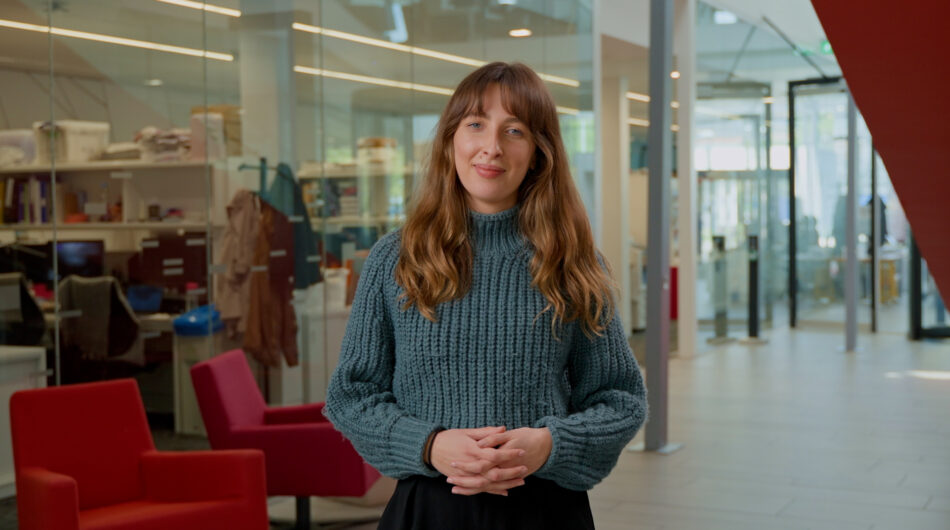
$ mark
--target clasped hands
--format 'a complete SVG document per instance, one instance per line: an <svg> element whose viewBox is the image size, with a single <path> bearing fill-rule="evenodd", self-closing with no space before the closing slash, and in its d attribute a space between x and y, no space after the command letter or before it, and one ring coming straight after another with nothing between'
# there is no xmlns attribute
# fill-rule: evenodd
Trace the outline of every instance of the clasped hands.
<svg viewBox="0 0 950 530"><path fill-rule="evenodd" d="M548 428L521 428L508 431L503 426L472 429L451 429L438 433L432 443L430 462L433 467L447 477L447 482L453 485L452 493L463 495L486 493L507 496L508 490L524 484L524 478L534 473L544 465L550 454L552 446L551 434Z"/></svg>

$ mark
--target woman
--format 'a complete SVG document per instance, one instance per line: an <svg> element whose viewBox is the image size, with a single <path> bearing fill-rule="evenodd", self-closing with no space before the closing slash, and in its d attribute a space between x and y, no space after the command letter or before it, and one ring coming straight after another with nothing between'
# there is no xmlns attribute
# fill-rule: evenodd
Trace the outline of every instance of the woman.
<svg viewBox="0 0 950 530"><path fill-rule="evenodd" d="M525 65L495 62L477 69L460 83L440 118L427 173L403 229L384 236L373 248L363 268L337 368L330 383L325 414L373 467L400 480L380 523L382 529L594 528L586 492L610 472L623 448L644 422L647 409L643 381L612 303L612 282L594 247L591 230L568 168L554 102L540 78Z"/></svg>

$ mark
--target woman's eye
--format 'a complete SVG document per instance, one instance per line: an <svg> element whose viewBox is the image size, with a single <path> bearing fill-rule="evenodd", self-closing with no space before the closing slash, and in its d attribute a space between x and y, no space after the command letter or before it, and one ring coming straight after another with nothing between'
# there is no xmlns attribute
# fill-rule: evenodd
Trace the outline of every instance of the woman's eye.
<svg viewBox="0 0 950 530"><path fill-rule="evenodd" d="M509 130L508 128L508 133L515 136L522 136L523 132L519 129L515 128L510 128Z"/></svg>
<svg viewBox="0 0 950 530"><path fill-rule="evenodd" d="M477 122L472 122L468 124L467 127L474 129L480 129L481 127L481 123Z"/></svg>

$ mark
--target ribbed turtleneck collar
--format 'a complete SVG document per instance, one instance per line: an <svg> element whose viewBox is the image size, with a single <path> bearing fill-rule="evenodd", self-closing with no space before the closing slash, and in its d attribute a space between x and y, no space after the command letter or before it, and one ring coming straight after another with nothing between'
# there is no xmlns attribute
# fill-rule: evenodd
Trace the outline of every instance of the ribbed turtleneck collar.
<svg viewBox="0 0 950 530"><path fill-rule="evenodd" d="M518 221L519 205L494 214L484 214L469 210L471 222L473 247L476 253L511 253L523 248L525 239L520 230Z"/></svg>

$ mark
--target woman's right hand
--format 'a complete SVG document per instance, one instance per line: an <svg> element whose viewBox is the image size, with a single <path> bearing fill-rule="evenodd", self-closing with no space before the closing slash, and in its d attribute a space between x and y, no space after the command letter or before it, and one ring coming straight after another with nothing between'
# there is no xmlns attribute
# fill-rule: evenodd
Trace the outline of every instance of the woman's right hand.
<svg viewBox="0 0 950 530"><path fill-rule="evenodd" d="M523 466L505 468L497 467L501 464L521 456L525 452L520 449L498 449L489 447L483 448L478 446L478 441L488 436L505 432L505 426L474 429L452 429L439 432L433 441L430 456L430 464L442 474L448 477L447 481L454 485L453 494L472 495L483 492L506 496L508 490L524 484L523 476L528 470ZM456 466L464 463L466 468L474 471L463 471Z"/></svg>

